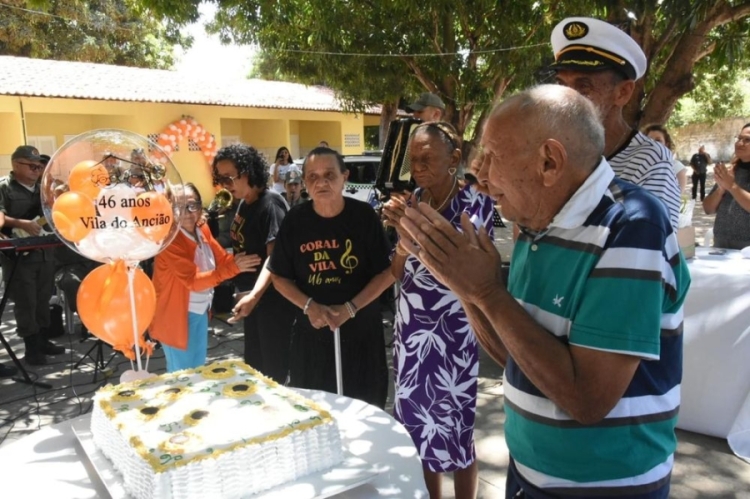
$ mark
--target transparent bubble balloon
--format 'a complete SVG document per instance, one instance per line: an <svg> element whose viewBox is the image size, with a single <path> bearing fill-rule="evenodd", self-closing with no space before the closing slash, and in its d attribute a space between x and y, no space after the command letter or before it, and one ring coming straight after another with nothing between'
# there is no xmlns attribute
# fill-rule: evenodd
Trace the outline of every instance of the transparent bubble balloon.
<svg viewBox="0 0 750 499"><path fill-rule="evenodd" d="M78 253L90 259L102 262L121 260L133 263L151 258L168 246L177 234L185 207L185 199L181 177L166 152L143 136L125 130L103 129L84 133L65 143L51 158L42 178L42 201L45 218L61 240Z"/></svg>

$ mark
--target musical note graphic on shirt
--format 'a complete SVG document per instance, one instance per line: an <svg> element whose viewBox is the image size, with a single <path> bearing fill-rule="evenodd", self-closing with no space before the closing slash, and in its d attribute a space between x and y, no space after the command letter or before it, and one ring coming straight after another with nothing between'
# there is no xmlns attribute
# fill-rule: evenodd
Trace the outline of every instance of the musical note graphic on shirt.
<svg viewBox="0 0 750 499"><path fill-rule="evenodd" d="M346 274L351 274L358 265L358 257L351 255L352 249L352 241L348 238L345 243L345 251L342 256L340 260L340 265L346 270Z"/></svg>

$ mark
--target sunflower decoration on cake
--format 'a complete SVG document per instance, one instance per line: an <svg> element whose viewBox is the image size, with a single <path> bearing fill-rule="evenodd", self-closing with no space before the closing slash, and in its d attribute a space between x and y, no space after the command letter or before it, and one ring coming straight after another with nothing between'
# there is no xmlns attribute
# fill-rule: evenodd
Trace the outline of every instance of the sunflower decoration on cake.
<svg viewBox="0 0 750 499"><path fill-rule="evenodd" d="M203 446L201 437L189 431L183 431L172 436L158 445L158 450L174 455L183 455L187 453L193 452L197 449Z"/></svg>
<svg viewBox="0 0 750 499"><path fill-rule="evenodd" d="M184 423L189 426L194 426L198 424L209 416L210 412L204 409L195 409L186 414L183 418Z"/></svg>
<svg viewBox="0 0 750 499"><path fill-rule="evenodd" d="M157 395L157 397L167 400L174 401L190 392L186 387L176 386L172 386L160 391Z"/></svg>
<svg viewBox="0 0 750 499"><path fill-rule="evenodd" d="M235 398L243 398L251 395L257 392L257 388L256 383L248 381L240 382L228 384L222 388L222 392L226 397Z"/></svg>
<svg viewBox="0 0 750 499"><path fill-rule="evenodd" d="M141 393L136 389L122 389L124 390L115 391L111 397L111 402L129 402L137 400L141 398Z"/></svg>
<svg viewBox="0 0 750 499"><path fill-rule="evenodd" d="M231 377L235 375L236 371L230 367L223 366L214 364L207 366L199 371L203 378L214 380L226 379Z"/></svg>
<svg viewBox="0 0 750 499"><path fill-rule="evenodd" d="M138 413L138 418L145 421L149 421L153 419L159 415L162 408L152 403L137 407L133 409Z"/></svg>

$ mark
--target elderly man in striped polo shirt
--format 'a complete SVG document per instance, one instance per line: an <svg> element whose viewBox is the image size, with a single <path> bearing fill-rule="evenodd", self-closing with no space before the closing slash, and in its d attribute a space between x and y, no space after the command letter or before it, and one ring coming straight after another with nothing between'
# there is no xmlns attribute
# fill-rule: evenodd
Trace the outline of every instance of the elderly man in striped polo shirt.
<svg viewBox="0 0 750 499"><path fill-rule="evenodd" d="M690 279L664 205L646 190L617 178L603 155L604 133L593 104L572 89L546 84L510 98L493 111L481 140L485 155L477 177L501 206L503 216L523 227L512 257L507 291L502 279L499 256L486 232L476 233L465 213L462 220L463 232L459 232L425 203L407 210L400 224L411 237L410 250L460 298L481 345L505 370L505 433L510 455L506 497L549 498L617 497L646 499L667 498L676 442L674 430L679 406L682 363L682 307Z"/></svg>
<svg viewBox="0 0 750 499"><path fill-rule="evenodd" d="M681 203L680 189L673 171L672 153L665 147L632 128L623 118L622 109L630 101L637 80L643 77L647 66L647 60L640 46L627 34L613 25L597 19L575 17L563 20L552 30L551 41L556 62L550 68L556 71L556 80L559 84L573 88L593 102L600 114L600 118L605 130L605 143L604 154L617 176L642 187L651 192L663 201L668 210L672 227L677 228Z"/></svg>

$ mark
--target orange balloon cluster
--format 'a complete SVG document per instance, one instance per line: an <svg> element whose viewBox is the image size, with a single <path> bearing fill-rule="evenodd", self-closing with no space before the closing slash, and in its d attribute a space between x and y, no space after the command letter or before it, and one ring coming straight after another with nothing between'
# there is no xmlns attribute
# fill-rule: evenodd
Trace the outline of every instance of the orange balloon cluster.
<svg viewBox="0 0 750 499"><path fill-rule="evenodd" d="M93 160L86 160L77 164L71 169L68 179L69 191L62 194L55 199L52 209L52 218L56 228L63 237L70 242L77 243L86 237L92 229L96 214L95 202L102 188L109 185L109 176L105 167Z"/></svg>
<svg viewBox="0 0 750 499"><path fill-rule="evenodd" d="M216 155L218 146L212 134L210 133L192 117L185 117L170 124L166 128L158 137L158 144L167 154L171 155L175 150L180 141L185 138L190 138L199 146L209 165L213 164L213 160Z"/></svg>
<svg viewBox="0 0 750 499"><path fill-rule="evenodd" d="M68 182L71 191L80 192L85 194L96 201L102 187L109 185L109 174L105 166L93 160L85 160L75 165L69 173Z"/></svg>
<svg viewBox="0 0 750 499"><path fill-rule="evenodd" d="M135 360L133 349L135 342L131 309L130 288L128 280L128 270L122 259L115 262L102 265L90 272L81 283L77 296L77 306L79 316L90 332L121 352L131 360ZM134 269L133 290L135 304L136 326L139 346L148 352L149 348L142 336L153 319L156 306L156 293L152 282L142 270Z"/></svg>
<svg viewBox="0 0 750 499"><path fill-rule="evenodd" d="M83 193L75 191L69 191L60 195L54 202L52 210L53 223L61 235L67 240L75 243L80 241L85 238L92 229L94 219L96 212L93 199L87 195Z"/></svg>

